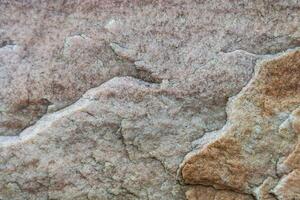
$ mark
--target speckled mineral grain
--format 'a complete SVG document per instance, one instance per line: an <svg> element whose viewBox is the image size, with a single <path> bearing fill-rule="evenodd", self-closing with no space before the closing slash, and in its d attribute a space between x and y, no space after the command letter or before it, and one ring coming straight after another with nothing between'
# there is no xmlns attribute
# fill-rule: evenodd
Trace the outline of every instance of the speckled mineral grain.
<svg viewBox="0 0 300 200"><path fill-rule="evenodd" d="M53 1L33 0L0 0L0 200L144 200L300 200L300 2L296 0L239 0L204 1L198 0L80 0L76 1L62 0Z"/></svg>

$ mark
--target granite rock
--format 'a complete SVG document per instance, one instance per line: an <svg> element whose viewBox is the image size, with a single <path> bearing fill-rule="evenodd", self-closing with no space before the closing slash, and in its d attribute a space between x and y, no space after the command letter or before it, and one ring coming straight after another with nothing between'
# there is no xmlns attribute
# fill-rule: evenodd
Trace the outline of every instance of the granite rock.
<svg viewBox="0 0 300 200"><path fill-rule="evenodd" d="M300 31L299 2L292 0L261 1L257 0L244 1L154 0L124 0L78 1L2 0L0 4L0 199L80 199L97 200L116 199L175 200L179 199L198 200L248 200L252 199L267 200L288 200L299 199L300 144L299 140L300 72Z"/></svg>

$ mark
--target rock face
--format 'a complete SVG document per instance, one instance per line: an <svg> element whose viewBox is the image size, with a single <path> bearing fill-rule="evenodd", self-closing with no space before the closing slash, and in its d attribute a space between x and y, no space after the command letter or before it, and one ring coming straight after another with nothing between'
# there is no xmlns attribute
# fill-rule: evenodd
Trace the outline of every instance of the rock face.
<svg viewBox="0 0 300 200"><path fill-rule="evenodd" d="M90 1L14 1L0 1L0 199L99 199L192 200L296 200L300 199L300 87L300 16L300 5L298 1L198 1L194 0L158 1L112 0Z"/></svg>
<svg viewBox="0 0 300 200"><path fill-rule="evenodd" d="M199 143L198 149L187 155L182 166L182 175L186 183L194 184L201 183L213 185L217 188L225 188L232 189L243 192L253 192L257 199L264 199L265 185L275 181L271 179L279 179L278 186L275 182L274 194L280 199L299 199L300 182L297 174L297 170L300 166L298 160L297 148L293 151L298 141L299 130L297 126L298 121L297 116L297 109L300 103L300 51L296 50L280 57L267 61L259 66L253 78L247 86L235 97L230 102L227 109L228 115L228 119L226 124L221 130L207 134L195 143ZM283 191L287 194L282 194L281 187L290 187ZM288 181L289 186L285 185ZM292 110L296 110L294 114ZM291 170L295 170L290 174ZM287 177L283 176L287 173ZM258 187L256 191L253 190Z"/></svg>

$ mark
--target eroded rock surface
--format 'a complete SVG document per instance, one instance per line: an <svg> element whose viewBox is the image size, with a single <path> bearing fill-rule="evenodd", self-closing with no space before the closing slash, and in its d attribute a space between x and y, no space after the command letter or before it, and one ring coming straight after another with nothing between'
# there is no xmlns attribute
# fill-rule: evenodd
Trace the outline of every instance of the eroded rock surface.
<svg viewBox="0 0 300 200"><path fill-rule="evenodd" d="M228 120L225 126L217 132L209 133L198 141L199 145L199 149L187 155L182 167L182 176L186 183L195 184L209 184L219 188L226 188L251 194L255 188L260 186L265 187L264 181L269 177L283 179L279 181L279 185L275 187L275 193L279 199L299 199L299 194L300 190L298 169L299 167L297 149L293 151L298 142L298 136L299 132L298 125L297 112L290 117L291 113L300 105L300 50L287 53L279 57L263 63L259 65L254 77L246 87L235 97L230 102L228 108ZM289 169L293 169L294 171L286 177L281 176ZM284 164L286 166L280 166L280 161L289 155ZM257 199L266 199L260 196L261 190L257 189ZM282 187L289 187L285 189L286 194L282 194ZM277 170L277 164L282 170ZM272 193L271 187L269 193Z"/></svg>
<svg viewBox="0 0 300 200"><path fill-rule="evenodd" d="M300 59L299 47L300 37L300 6L298 1L198 1L194 0L158 1L112 0L90 1L14 1L0 1L0 199L117 199L174 200L178 199L201 200L300 199L299 166L299 153Z"/></svg>
<svg viewBox="0 0 300 200"><path fill-rule="evenodd" d="M213 188L209 187L199 186L194 186L196 187L191 187L186 193L186 199L189 200L203 200L201 199L210 200L253 200L252 196L243 194L240 194L232 191L226 190L217 190Z"/></svg>

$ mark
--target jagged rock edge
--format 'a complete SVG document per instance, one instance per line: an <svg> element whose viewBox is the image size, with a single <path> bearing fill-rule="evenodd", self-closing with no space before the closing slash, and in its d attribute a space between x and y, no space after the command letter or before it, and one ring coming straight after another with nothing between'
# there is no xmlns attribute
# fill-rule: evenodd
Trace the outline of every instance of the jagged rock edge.
<svg viewBox="0 0 300 200"><path fill-rule="evenodd" d="M225 134L222 134L224 129L229 126L231 122L228 119L229 108L232 101L233 101L241 95L242 95L245 90L250 86L255 79L260 70L262 65L275 59L279 59L284 56L291 52L300 50L300 47L294 47L296 48L292 48L285 50L285 51L273 54L264 54L262 55L250 53L244 50L242 50L238 49L233 51L227 52L222 52L226 54L231 53L237 51L243 51L243 52L255 55L260 56L260 59L257 60L254 69L252 76L252 77L245 86L241 89L239 93L233 96L229 97L226 106L225 111L226 109L226 119L227 117L225 124L221 129L204 133L203 136L192 142L193 143L197 143L197 141L202 139L206 137L212 137L209 135L214 134L210 141L207 141L207 143L201 145L207 145L221 138ZM182 170L185 165L185 162L191 157L195 154L197 154L200 149L199 144L197 147L195 144L191 151L186 154L183 159L178 168L177 173L177 177L179 182L184 185L197 186L211 187L215 189L216 190L223 190L232 191L241 194L250 195L255 199L257 198L251 193L245 193L228 188L224 189L215 188L212 184L206 184L208 185L197 183L199 184L188 184L184 182L182 175ZM283 176L277 178L279 178L277 185L272 189L276 188L276 187L283 177ZM276 194L270 193L272 194L277 198ZM289 118L291 114L292 113L290 113Z"/></svg>
<svg viewBox="0 0 300 200"><path fill-rule="evenodd" d="M96 90L100 88L104 85L114 80L115 79L130 78L136 82L141 83L141 82L146 84L147 85L159 85L154 83L144 81L144 80L136 78L137 77L128 76L124 76L120 77L118 76L110 79L104 82L98 86L89 89L74 102L71 104L63 108L52 113L47 113L40 118L40 119L30 126L29 126L24 129L16 136L0 136L0 147L8 147L12 145L16 145L20 143L24 142L32 138L36 135L43 130L47 129L48 126L52 123L58 120L62 117L67 115L75 110L79 110L85 108L90 102L95 100L88 96L88 95L91 91ZM48 124L46 125L42 123L45 122Z"/></svg>

